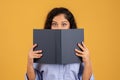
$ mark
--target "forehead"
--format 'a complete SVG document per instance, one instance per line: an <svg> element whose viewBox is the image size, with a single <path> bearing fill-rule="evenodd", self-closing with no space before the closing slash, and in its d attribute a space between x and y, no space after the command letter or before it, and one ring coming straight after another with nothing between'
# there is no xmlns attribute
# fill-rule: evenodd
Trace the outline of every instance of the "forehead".
<svg viewBox="0 0 120 80"><path fill-rule="evenodd" d="M65 17L65 15L64 14L60 14L56 16L53 18L53 21L57 21L55 22L60 21L68 21Z"/></svg>

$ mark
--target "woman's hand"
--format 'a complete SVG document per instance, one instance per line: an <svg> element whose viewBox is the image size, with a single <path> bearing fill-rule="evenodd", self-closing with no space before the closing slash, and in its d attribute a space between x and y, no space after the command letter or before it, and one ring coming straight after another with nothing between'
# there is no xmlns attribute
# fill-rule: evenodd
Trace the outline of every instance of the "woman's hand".
<svg viewBox="0 0 120 80"><path fill-rule="evenodd" d="M40 54L40 53L42 53L42 50L33 51L34 48L37 46L37 44L34 44L33 47L30 50L28 55L28 63L29 65L33 65L33 60L34 58L41 58L42 54ZM38 54L39 53L39 54Z"/></svg>
<svg viewBox="0 0 120 80"><path fill-rule="evenodd" d="M82 61L84 62L84 69L82 75L82 80L90 80L90 78L92 74L92 68L90 60L90 54L88 49L84 43L82 41L82 45L78 43L78 47L82 49L82 51L77 49L75 49L76 55L80 57L82 57Z"/></svg>
<svg viewBox="0 0 120 80"><path fill-rule="evenodd" d="M80 43L78 43L78 46L81 50L75 49L75 51L77 56L82 57L82 61L84 62L84 64L90 63L90 54L88 49L85 44L82 42L82 45ZM81 50L82 50L82 51Z"/></svg>
<svg viewBox="0 0 120 80"><path fill-rule="evenodd" d="M31 47L30 51L28 55L28 59L27 70L28 79L31 80L35 80L35 73L33 65L33 59L36 58L41 58L42 54L37 54L42 52L42 50L33 51L33 50L37 45L38 44L34 44L32 48Z"/></svg>

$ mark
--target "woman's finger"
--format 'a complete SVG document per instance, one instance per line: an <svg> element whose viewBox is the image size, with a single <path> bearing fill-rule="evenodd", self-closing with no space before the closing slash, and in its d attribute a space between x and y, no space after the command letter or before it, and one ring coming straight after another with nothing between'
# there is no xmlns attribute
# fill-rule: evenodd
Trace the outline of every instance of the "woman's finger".
<svg viewBox="0 0 120 80"><path fill-rule="evenodd" d="M78 53L76 53L77 56L82 57L83 57L83 55Z"/></svg>
<svg viewBox="0 0 120 80"><path fill-rule="evenodd" d="M33 54L42 53L42 50L36 50L38 51L33 51Z"/></svg>
<svg viewBox="0 0 120 80"><path fill-rule="evenodd" d="M38 44L34 44L32 48L34 49L37 45Z"/></svg>
<svg viewBox="0 0 120 80"><path fill-rule="evenodd" d="M85 53L77 49L75 49L75 52L80 54L84 54Z"/></svg>
<svg viewBox="0 0 120 80"><path fill-rule="evenodd" d="M87 48L83 41L82 40L82 44L85 49L87 49Z"/></svg>
<svg viewBox="0 0 120 80"><path fill-rule="evenodd" d="M38 45L36 44L34 44L30 50L32 53L33 49Z"/></svg>
<svg viewBox="0 0 120 80"><path fill-rule="evenodd" d="M82 51L85 51L85 48L79 43L78 42L78 47L82 49Z"/></svg>
<svg viewBox="0 0 120 80"><path fill-rule="evenodd" d="M33 57L35 58L39 58L43 55L41 54L33 54Z"/></svg>

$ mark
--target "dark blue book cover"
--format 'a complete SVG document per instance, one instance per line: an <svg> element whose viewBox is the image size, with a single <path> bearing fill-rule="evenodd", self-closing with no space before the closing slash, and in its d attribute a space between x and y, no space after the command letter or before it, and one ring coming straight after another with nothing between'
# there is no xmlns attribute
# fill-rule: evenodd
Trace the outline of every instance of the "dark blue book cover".
<svg viewBox="0 0 120 80"><path fill-rule="evenodd" d="M42 51L43 56L42 57L38 59L34 59L35 64L36 63L47 64L64 64L79 63L81 62L81 58L76 56L75 53L74 49L77 48L79 49L77 45L77 43L82 43L80 42L84 41L84 29L72 29L62 30L58 30L42 29L34 29L33 32L33 44L35 44L35 43L39 45L33 50L42 50L43 52Z"/></svg>

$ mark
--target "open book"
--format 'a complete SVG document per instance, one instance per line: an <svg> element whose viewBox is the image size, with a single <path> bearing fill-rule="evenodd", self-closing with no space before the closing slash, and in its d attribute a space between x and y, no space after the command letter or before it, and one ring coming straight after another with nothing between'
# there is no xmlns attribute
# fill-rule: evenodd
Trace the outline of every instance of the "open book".
<svg viewBox="0 0 120 80"><path fill-rule="evenodd" d="M82 43L80 42L84 41L84 29L72 29L62 30L58 30L42 29L34 29L33 32L33 44L37 43L35 44L39 45L33 50L42 50L43 52L42 51L43 56L42 57L38 59L34 59L35 64L36 63L51 64L66 64L75 63L79 63L81 62L81 58L76 56L75 53L75 48L79 49L79 46L78 48L77 43Z"/></svg>

